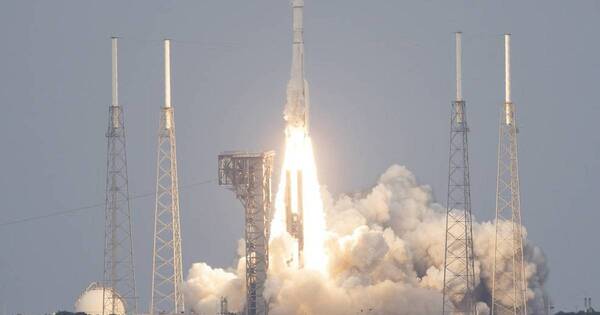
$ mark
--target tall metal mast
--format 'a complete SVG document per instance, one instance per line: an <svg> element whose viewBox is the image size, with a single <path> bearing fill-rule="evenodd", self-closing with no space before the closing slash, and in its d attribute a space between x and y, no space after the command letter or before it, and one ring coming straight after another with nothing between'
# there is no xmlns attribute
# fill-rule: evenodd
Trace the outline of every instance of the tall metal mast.
<svg viewBox="0 0 600 315"><path fill-rule="evenodd" d="M271 181L274 153L273 151L258 153L232 152L220 154L218 158L219 172L219 185L226 186L234 192L245 208L245 232L246 266L246 307L245 315L268 315L268 305L263 295L269 262L268 243L270 232L269 226L270 222L272 197L271 192Z"/></svg>
<svg viewBox="0 0 600 315"><path fill-rule="evenodd" d="M124 303L126 314L136 314L136 297L133 254L131 216L128 187L125 127L122 107L118 103L117 38L112 37L112 103L109 109L109 121L107 133L107 166L106 189L105 232L103 302L103 315L118 314L122 313L120 302Z"/></svg>
<svg viewBox="0 0 600 315"><path fill-rule="evenodd" d="M159 313L174 314L184 312L183 281L180 224L176 148L174 114L171 104L170 57L170 40L164 40L165 103L161 110L158 139L157 177L153 265L152 292L150 311L151 315Z"/></svg>
<svg viewBox="0 0 600 315"><path fill-rule="evenodd" d="M466 104L462 96L462 81L461 64L462 60L461 35L459 31L456 35L456 100L452 102L450 126L450 144L446 228L443 301L443 314L475 314L475 308L473 294L475 284L474 275L474 267L471 208L469 163L468 156L468 130L466 108Z"/></svg>
<svg viewBox="0 0 600 315"><path fill-rule="evenodd" d="M497 186L495 252L492 297L492 315L499 315L504 314L523 315L527 314L527 300L525 295L527 287L525 281L523 251L523 237L521 221L521 213L519 179L518 173L516 109L511 100L510 52L510 34L505 34L505 100L499 126L498 163Z"/></svg>

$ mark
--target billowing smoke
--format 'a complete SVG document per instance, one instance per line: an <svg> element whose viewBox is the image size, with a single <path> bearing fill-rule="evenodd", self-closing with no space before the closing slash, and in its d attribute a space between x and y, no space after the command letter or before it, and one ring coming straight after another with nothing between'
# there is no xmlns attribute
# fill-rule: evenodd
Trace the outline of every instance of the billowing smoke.
<svg viewBox="0 0 600 315"><path fill-rule="evenodd" d="M242 239L238 243L238 255L241 257L235 270L233 268L226 270L219 268L212 268L207 264L202 262L193 264L188 273L188 279L186 280L184 290L187 307L192 309L195 313L200 315L207 314L217 314L218 307L221 297L227 297L230 309L235 310L239 310L243 309L245 302L245 270L244 249L244 243Z"/></svg>
<svg viewBox="0 0 600 315"><path fill-rule="evenodd" d="M432 200L432 195L429 187L417 183L413 174L403 166L393 165L381 176L376 185L368 191L334 198L326 191L321 192L326 212L328 236L326 246L329 257L329 268L325 274L316 271L295 269L287 266L286 257L293 240L286 235L271 242L271 260L265 296L270 301L270 315L315 315L319 314L338 315L354 314L405 315L440 314L442 301L445 218L445 208ZM219 298L224 295L229 299L229 311L242 311L245 302L244 281L244 260L240 259L237 268L228 270L214 269L203 263L194 264L190 270L186 284L186 303L198 314L216 314ZM477 283L478 314L489 314L494 253L494 226L492 222L474 223L475 268ZM525 249L525 265L528 287L529 309L535 314L543 314L544 298L543 286L548 274L544 255L540 249L526 242ZM241 243L240 258L243 253L243 243Z"/></svg>

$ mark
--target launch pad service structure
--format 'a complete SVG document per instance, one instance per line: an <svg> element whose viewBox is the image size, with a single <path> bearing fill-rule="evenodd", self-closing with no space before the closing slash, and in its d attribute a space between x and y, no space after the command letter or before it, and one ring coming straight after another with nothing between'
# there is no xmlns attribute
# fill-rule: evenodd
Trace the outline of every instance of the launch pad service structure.
<svg viewBox="0 0 600 315"><path fill-rule="evenodd" d="M263 294L267 277L267 272L269 261L268 243L270 234L269 229L272 203L271 188L271 182L274 152L273 151L258 153L232 152L221 153L218 157L218 175L219 185L225 186L233 191L244 207L245 213L245 249L246 271L246 305L244 315L266 315L268 311L268 306Z"/></svg>

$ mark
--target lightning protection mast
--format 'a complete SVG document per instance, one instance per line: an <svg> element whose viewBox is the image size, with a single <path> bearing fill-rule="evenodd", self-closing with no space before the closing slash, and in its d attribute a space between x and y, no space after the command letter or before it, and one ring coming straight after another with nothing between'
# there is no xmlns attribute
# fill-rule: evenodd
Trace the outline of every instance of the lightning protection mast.
<svg viewBox="0 0 600 315"><path fill-rule="evenodd" d="M472 227L468 149L468 130L466 108L466 104L462 96L462 80L461 65L462 61L461 34L459 31L456 35L456 100L452 102L450 125L450 144L446 225L444 276L443 301L443 314L456 314L475 315L473 292L475 284Z"/></svg>
<svg viewBox="0 0 600 315"><path fill-rule="evenodd" d="M132 236L131 213L128 188L125 128L123 110L118 101L117 38L112 37L112 103L109 109L109 120L107 134L107 166L106 189L105 229L103 304L102 315L117 314L122 314L124 306L126 314L137 314L136 307L136 298Z"/></svg>
<svg viewBox="0 0 600 315"><path fill-rule="evenodd" d="M178 314L184 312L182 259L177 169L175 130L174 115L171 103L170 58L170 40L164 40L165 103L161 110L158 139L157 176L154 243L153 264L152 293L150 311L151 315L160 313L171 314Z"/></svg>
<svg viewBox="0 0 600 315"><path fill-rule="evenodd" d="M521 211L517 151L517 140L516 109L511 100L510 51L510 34L505 34L505 100L499 125L498 162L497 187L496 218L495 225L495 249L492 296L492 315L499 315L509 314L514 315L527 315L526 285L525 280L523 250L523 237L521 221Z"/></svg>

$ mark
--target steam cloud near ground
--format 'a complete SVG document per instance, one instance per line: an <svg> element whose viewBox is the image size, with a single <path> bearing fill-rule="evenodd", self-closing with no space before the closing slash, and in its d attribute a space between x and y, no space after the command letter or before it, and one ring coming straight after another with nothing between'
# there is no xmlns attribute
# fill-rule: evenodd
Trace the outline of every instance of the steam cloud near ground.
<svg viewBox="0 0 600 315"><path fill-rule="evenodd" d="M270 244L271 260L265 296L270 302L270 315L316 315L320 314L337 315L357 314L404 315L441 314L443 277L445 218L445 207L433 201L430 187L418 184L413 174L405 167L393 165L381 175L376 185L371 189L363 193L333 197L326 191L322 192L326 214L329 236L326 244L329 255L330 265L328 275L308 270L296 270L286 267L285 258L291 243L289 238L276 239ZM204 263L192 264L186 283L186 303L198 314L216 314L218 310L217 304L222 295L229 299L229 311L237 312L243 310L245 299L244 259L240 259L237 266L226 270L213 268ZM494 254L494 222L474 223L475 267L479 314L488 314L491 294L491 282ZM539 248L527 242L524 250L529 303L528 308L535 314L543 314L543 286L548 274L545 257ZM243 258L243 241L237 253Z"/></svg>

